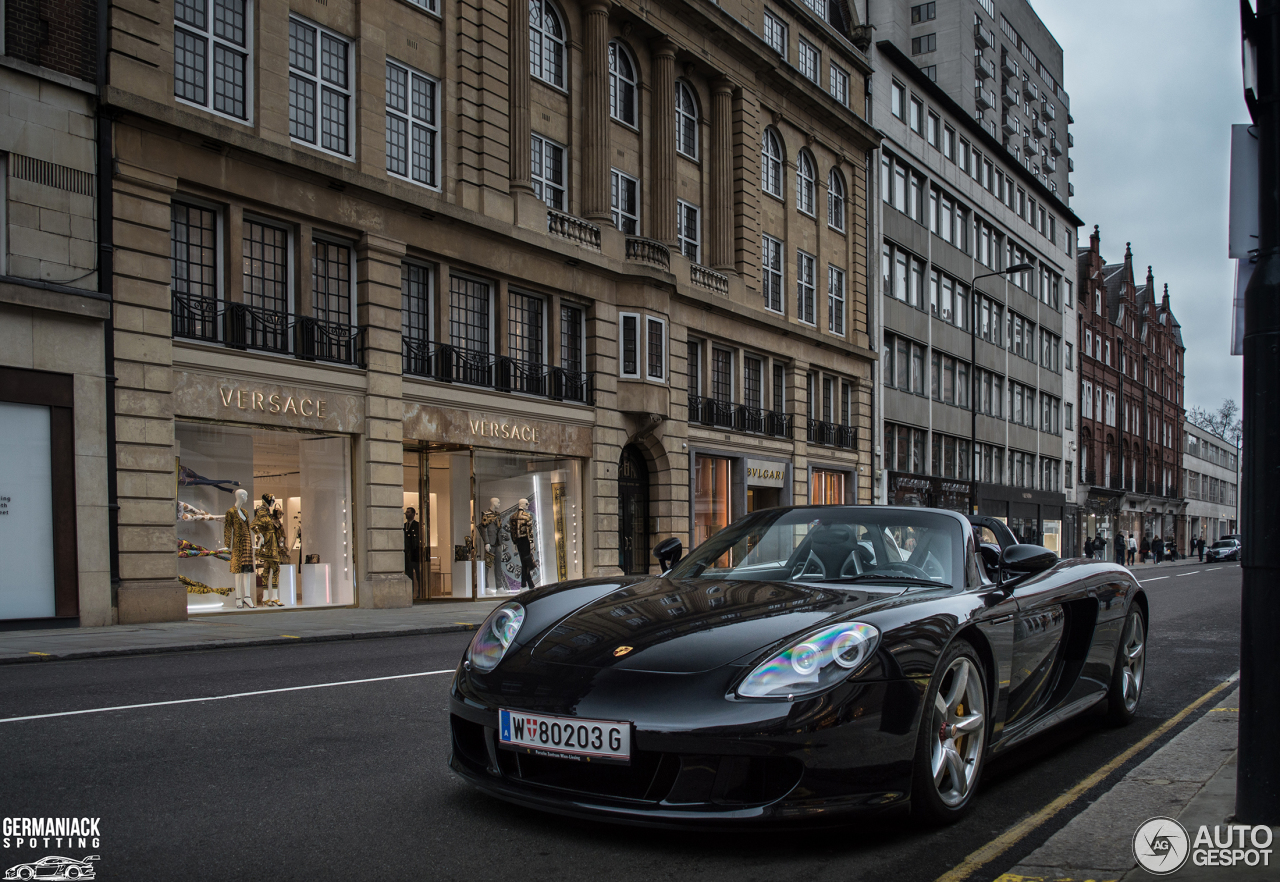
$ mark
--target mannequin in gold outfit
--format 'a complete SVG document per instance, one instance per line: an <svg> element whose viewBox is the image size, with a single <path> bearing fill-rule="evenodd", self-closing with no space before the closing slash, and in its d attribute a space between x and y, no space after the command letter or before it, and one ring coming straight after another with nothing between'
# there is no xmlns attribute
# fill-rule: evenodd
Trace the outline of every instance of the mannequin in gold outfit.
<svg viewBox="0 0 1280 882"><path fill-rule="evenodd" d="M248 495L247 491L240 489L235 491L233 506L224 515L224 545L230 552L230 571L233 575L235 587L236 609L255 608L253 587L254 561L249 515L247 511Z"/></svg>
<svg viewBox="0 0 1280 882"><path fill-rule="evenodd" d="M279 599L279 548L280 544L279 525L272 515L275 499L271 494L263 494L262 501L250 526L254 536L254 546L257 559L263 566L263 575L264 588L263 605L275 607L283 606Z"/></svg>

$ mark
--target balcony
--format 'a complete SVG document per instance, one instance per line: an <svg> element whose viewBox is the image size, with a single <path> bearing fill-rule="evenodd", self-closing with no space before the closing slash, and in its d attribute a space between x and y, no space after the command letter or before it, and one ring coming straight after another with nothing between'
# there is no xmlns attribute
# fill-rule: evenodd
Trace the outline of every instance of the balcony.
<svg viewBox="0 0 1280 882"><path fill-rule="evenodd" d="M998 130L994 120L979 119L979 123L981 127L985 131L994 139L998 139Z"/></svg>
<svg viewBox="0 0 1280 882"><path fill-rule="evenodd" d="M1001 70L1004 75L1011 78L1017 78L1019 75L1019 66L1015 59L1006 52L1001 59Z"/></svg>
<svg viewBox="0 0 1280 882"><path fill-rule="evenodd" d="M974 27L974 35L976 44L978 48L992 48L995 44L995 38L993 32L984 26L979 22L975 22Z"/></svg>
<svg viewBox="0 0 1280 882"><path fill-rule="evenodd" d="M1043 138L1048 135L1048 130L1042 118L1034 118L1032 125L1033 133L1038 137Z"/></svg>
<svg viewBox="0 0 1280 882"><path fill-rule="evenodd" d="M665 245L654 240L640 237L627 237L625 241L625 258L630 261L634 261L651 265L666 271L670 271L670 251Z"/></svg>
<svg viewBox="0 0 1280 882"><path fill-rule="evenodd" d="M993 60L979 57L975 58L975 73L978 78L983 79L991 79L995 77L995 64Z"/></svg>
<svg viewBox="0 0 1280 882"><path fill-rule="evenodd" d="M1067 163L1068 172L1074 172L1074 158L1068 158Z"/></svg>
<svg viewBox="0 0 1280 882"><path fill-rule="evenodd" d="M1057 169L1057 162L1055 158L1051 156L1044 157L1044 167L1048 173L1054 173Z"/></svg>
<svg viewBox="0 0 1280 882"><path fill-rule="evenodd" d="M727 276L695 263L690 266L690 280L693 285L707 289L722 295L728 295L729 281Z"/></svg>
<svg viewBox="0 0 1280 882"><path fill-rule="evenodd" d="M1015 137L1019 135L1021 128L1017 119L1011 114L1005 113L1002 117L1002 131L1011 137Z"/></svg>
<svg viewBox="0 0 1280 882"><path fill-rule="evenodd" d="M984 110L993 109L996 105L996 98L993 90L984 89L981 85L975 86L975 100L978 108Z"/></svg>
<svg viewBox="0 0 1280 882"><path fill-rule="evenodd" d="M1055 106L1051 100L1050 102L1046 94L1042 109L1042 116L1047 120L1052 121L1056 119L1056 111Z"/></svg>
<svg viewBox="0 0 1280 882"><path fill-rule="evenodd" d="M793 429L793 416L781 412L769 411L743 404L736 404L698 396L690 395L688 399L688 423L714 428L730 429L740 432L779 438L791 438Z"/></svg>
<svg viewBox="0 0 1280 882"><path fill-rule="evenodd" d="M850 450L856 448L857 432L853 427L838 425L819 420L809 419L807 423L807 432L806 439L808 443L818 445Z"/></svg>
<svg viewBox="0 0 1280 882"><path fill-rule="evenodd" d="M600 250L600 228L596 225L564 213L548 208L548 232L552 235L566 239L580 246Z"/></svg>
<svg viewBox="0 0 1280 882"><path fill-rule="evenodd" d="M1039 100L1039 92L1035 84L1028 79L1024 78L1022 82L1022 95L1029 101L1034 102Z"/></svg>
<svg viewBox="0 0 1280 882"><path fill-rule="evenodd" d="M1063 151L1060 143L1055 136L1050 139L1049 148L1051 153L1055 156L1061 155Z"/></svg>
<svg viewBox="0 0 1280 882"><path fill-rule="evenodd" d="M1074 137L1072 133L1068 132L1067 137L1067 142L1068 148L1074 148Z"/></svg>
<svg viewBox="0 0 1280 882"><path fill-rule="evenodd" d="M1068 196L1073 198L1074 194L1074 183L1068 183Z"/></svg>
<svg viewBox="0 0 1280 882"><path fill-rule="evenodd" d="M1008 106L1017 106L1019 103L1018 91L1014 85L1010 83L1006 83L1003 88L1001 97L1004 104Z"/></svg>
<svg viewBox="0 0 1280 882"><path fill-rule="evenodd" d="M521 361L510 357L469 350L448 344L438 344L427 340L404 337L402 341L402 369L404 374L450 383L456 383L545 398L594 405L594 374L578 372Z"/></svg>
<svg viewBox="0 0 1280 882"><path fill-rule="evenodd" d="M359 366L363 362L360 330L350 324L331 322L305 316L298 316L241 303L226 303L213 299L173 291L171 297L172 337L221 344L234 349L263 351L293 356L300 359Z"/></svg>

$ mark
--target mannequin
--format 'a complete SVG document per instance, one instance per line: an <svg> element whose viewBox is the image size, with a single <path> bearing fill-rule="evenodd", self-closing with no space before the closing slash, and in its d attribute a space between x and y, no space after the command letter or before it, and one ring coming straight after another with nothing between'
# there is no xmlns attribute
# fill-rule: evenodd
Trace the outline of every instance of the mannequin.
<svg viewBox="0 0 1280 882"><path fill-rule="evenodd" d="M262 505L258 510L250 526L254 536L254 545L255 555L263 567L264 596L262 605L276 607L284 606L279 599L279 546L280 542L277 523L271 514L276 499L270 494L265 494L261 497Z"/></svg>
<svg viewBox="0 0 1280 882"><path fill-rule="evenodd" d="M501 526L500 501L497 497L490 499L490 507L481 514L479 531L483 545L487 586L485 593L491 588L495 594L498 589L496 558L496 548L498 544Z"/></svg>
<svg viewBox="0 0 1280 882"><path fill-rule="evenodd" d="M521 588L535 588L531 571L538 566L533 554L533 516L528 512L529 504L527 499L521 498L517 503L517 511L511 515L510 522L511 534L521 561Z"/></svg>
<svg viewBox="0 0 1280 882"><path fill-rule="evenodd" d="M247 511L248 493L243 489L237 489L234 495L234 504L224 515L224 544L230 552L230 571L233 575L237 609L255 608L253 593L254 573L253 551L249 516Z"/></svg>
<svg viewBox="0 0 1280 882"><path fill-rule="evenodd" d="M405 572L411 579L415 595L417 594L420 578L421 525L416 519L416 510L411 507L405 510L404 537L404 550Z"/></svg>

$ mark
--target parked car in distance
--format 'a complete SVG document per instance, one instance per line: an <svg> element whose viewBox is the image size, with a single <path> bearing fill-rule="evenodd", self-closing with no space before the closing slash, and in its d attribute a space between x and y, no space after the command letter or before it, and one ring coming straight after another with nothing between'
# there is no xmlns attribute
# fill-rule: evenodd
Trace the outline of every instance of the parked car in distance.
<svg viewBox="0 0 1280 882"><path fill-rule="evenodd" d="M1206 550L1205 559L1208 562L1231 560L1240 561L1241 547L1237 540L1224 538L1216 541Z"/></svg>

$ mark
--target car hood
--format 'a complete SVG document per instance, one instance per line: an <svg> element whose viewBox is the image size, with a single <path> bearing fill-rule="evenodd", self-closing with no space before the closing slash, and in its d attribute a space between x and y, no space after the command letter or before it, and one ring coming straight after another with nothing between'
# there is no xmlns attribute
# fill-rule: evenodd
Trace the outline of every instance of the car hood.
<svg viewBox="0 0 1280 882"><path fill-rule="evenodd" d="M660 576L617 589L575 610L542 633L525 651L537 662L662 673L697 673L738 661L749 664L755 654L789 636L811 630L826 620L851 615L903 594L903 586L869 586L861 584L854 588L757 581L715 580L671 581Z"/></svg>

